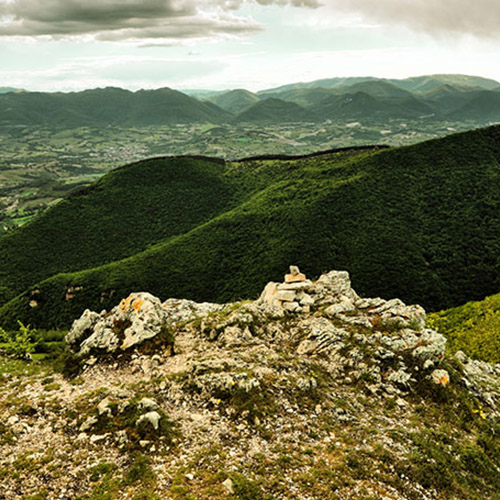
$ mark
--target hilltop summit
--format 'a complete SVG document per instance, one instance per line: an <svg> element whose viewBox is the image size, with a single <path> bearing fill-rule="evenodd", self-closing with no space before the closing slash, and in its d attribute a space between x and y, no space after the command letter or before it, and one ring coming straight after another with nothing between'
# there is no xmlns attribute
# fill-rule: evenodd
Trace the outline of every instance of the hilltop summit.
<svg viewBox="0 0 500 500"><path fill-rule="evenodd" d="M70 359L74 378L67 380L56 374L42 376L20 372L3 375L5 382L0 393L0 471L5 499L33 498L42 491L45 498L105 499L353 499L384 498L393 500L495 498L500 485L498 427L500 412L500 367L472 360L462 353L447 355L445 337L426 327L425 311L419 306L408 306L398 299L362 298L352 289L348 272L332 271L313 281L293 265L281 283L270 282L257 300L219 304L170 299L164 302L147 293L132 293L110 311L87 311L74 323L66 341L77 356ZM77 377L74 363L81 364Z"/></svg>

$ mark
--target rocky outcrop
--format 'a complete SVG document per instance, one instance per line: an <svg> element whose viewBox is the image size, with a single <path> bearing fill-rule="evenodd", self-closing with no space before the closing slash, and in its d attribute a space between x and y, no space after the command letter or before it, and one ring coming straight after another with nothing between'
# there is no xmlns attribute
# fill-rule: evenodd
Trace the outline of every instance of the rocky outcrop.
<svg viewBox="0 0 500 500"><path fill-rule="evenodd" d="M497 491L498 422L500 418L500 367L468 358L464 353L446 354L446 338L426 326L424 309L395 299L361 298L352 288L348 273L333 270L312 281L293 266L282 283L269 283L259 299L225 304L199 304L186 300L169 299L163 302L147 293L132 294L109 312L86 312L75 322L66 342L82 357L80 376L69 382L57 374L42 377L36 370L28 380L1 374L0 395L0 469L4 498L20 500L50 487L47 498L100 498L109 487L117 489L116 498L149 498L152 494L171 499L188 492L199 498L339 498L444 499L467 500L480 483L484 498L493 498ZM130 481L150 463L144 486ZM469 485L463 490L449 490L450 485ZM462 476L452 482L449 470ZM162 346L174 342L174 350Z"/></svg>
<svg viewBox="0 0 500 500"><path fill-rule="evenodd" d="M446 380L443 375L431 375L431 370L437 370L445 353L446 339L438 333L425 327L426 313L419 305L406 305L398 299L362 298L353 290L348 273L344 271L330 271L312 282L295 266L290 266L290 272L285 275L282 283L268 283L257 301L221 305L174 299L169 299L162 304L158 298L146 293L131 294L109 313L86 312L76 321L67 337L68 345L82 356L90 353L122 351L132 349L151 339L172 341L176 330L186 328L192 331L194 337L200 336L232 348L273 343L277 346L294 342L296 355L304 357L321 356L328 361L330 371L351 380L366 376L373 381L371 391L384 391L389 386L391 391L405 391L424 373L433 380ZM286 332L281 325L284 319L292 326ZM145 369L144 373L156 373L156 369Z"/></svg>
<svg viewBox="0 0 500 500"><path fill-rule="evenodd" d="M90 354L90 353L124 351L140 345L146 341L167 333L167 329L183 321L188 321L199 315L204 314L220 309L218 304L198 304L192 301L171 299L162 304L159 299L148 293L141 293L133 293L123 300L109 312L104 311L99 314L91 311L86 310L81 317L74 322L70 331L66 337L67 344L74 351L83 356Z"/></svg>

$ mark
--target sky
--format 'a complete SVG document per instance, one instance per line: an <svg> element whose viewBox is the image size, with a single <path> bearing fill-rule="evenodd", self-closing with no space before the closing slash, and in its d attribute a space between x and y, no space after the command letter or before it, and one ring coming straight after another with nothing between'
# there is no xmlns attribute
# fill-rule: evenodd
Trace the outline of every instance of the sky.
<svg viewBox="0 0 500 500"><path fill-rule="evenodd" d="M243 88L255 91L294 82L346 76L371 76L397 78L439 73L456 73L482 76L500 80L500 2L494 0L284 0L0 0L0 86L46 91L74 91L90 88L113 86L131 89L169 87L179 89L220 89Z"/></svg>

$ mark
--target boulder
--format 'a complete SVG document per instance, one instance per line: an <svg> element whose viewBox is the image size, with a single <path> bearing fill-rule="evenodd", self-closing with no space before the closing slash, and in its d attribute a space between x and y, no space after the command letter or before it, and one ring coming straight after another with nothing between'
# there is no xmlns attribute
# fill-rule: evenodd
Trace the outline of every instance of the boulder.
<svg viewBox="0 0 500 500"><path fill-rule="evenodd" d="M132 293L109 313L104 312L100 314L86 310L81 317L74 322L70 331L66 337L66 341L71 349L81 355L87 355L93 351L112 352L119 350L126 350L158 335L165 326L167 319L167 314L159 299L148 293Z"/></svg>
<svg viewBox="0 0 500 500"><path fill-rule="evenodd" d="M153 427L153 428L156 432L159 428L159 424L161 419L161 415L156 411L151 411L143 415L137 420L136 425L139 426L144 423Z"/></svg>

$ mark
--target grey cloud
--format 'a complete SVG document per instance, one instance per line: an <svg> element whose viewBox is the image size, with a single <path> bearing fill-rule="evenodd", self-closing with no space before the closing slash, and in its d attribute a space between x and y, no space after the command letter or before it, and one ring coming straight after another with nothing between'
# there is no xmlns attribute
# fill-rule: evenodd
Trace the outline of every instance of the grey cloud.
<svg viewBox="0 0 500 500"><path fill-rule="evenodd" d="M0 1L0 16L9 22L0 23L0 36L39 36L46 35L58 38L67 36L89 34L94 35L97 39L111 41L152 38L169 39L204 38L228 34L233 35L237 34L244 35L261 31L263 27L250 18L237 16L228 12L236 10L245 4L257 3L263 5L292 5L298 7L315 7L319 5L317 0L119 0L88 0L84 2L80 0L16 0L7 3Z"/></svg>
<svg viewBox="0 0 500 500"><path fill-rule="evenodd" d="M414 29L437 35L450 34L470 34L482 37L498 37L500 25L500 2L495 0L377 0L324 0L330 8L359 12L365 17L386 24L402 24Z"/></svg>

